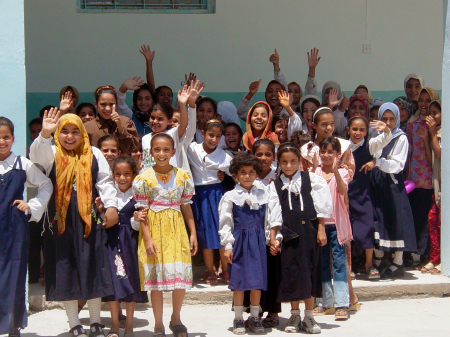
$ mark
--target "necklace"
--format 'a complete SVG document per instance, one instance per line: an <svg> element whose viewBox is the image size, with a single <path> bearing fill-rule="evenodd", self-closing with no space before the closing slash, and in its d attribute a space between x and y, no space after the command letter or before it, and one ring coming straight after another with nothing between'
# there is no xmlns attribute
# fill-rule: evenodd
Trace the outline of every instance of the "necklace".
<svg viewBox="0 0 450 337"><path fill-rule="evenodd" d="M158 180L162 181L164 184L168 183L168 182L170 179L171 178L173 169L171 170L165 174L157 173L159 172L154 171Z"/></svg>

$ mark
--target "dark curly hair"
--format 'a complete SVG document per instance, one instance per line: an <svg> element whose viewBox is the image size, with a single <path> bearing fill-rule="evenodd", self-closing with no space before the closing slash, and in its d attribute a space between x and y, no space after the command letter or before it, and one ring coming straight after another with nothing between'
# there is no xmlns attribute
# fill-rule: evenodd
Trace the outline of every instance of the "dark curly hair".
<svg viewBox="0 0 450 337"><path fill-rule="evenodd" d="M259 161L257 157L252 154L248 152L241 152L236 155L231 162L230 167L230 173L234 174L238 174L238 172L242 167L247 166L252 166L255 170L257 174L260 174L263 170L261 162Z"/></svg>
<svg viewBox="0 0 450 337"><path fill-rule="evenodd" d="M131 168L133 173L137 175L139 172L139 168L138 164L134 159L127 155L122 155L117 158L114 161L112 165L112 171L114 175L116 165L120 163L125 163L129 164Z"/></svg>

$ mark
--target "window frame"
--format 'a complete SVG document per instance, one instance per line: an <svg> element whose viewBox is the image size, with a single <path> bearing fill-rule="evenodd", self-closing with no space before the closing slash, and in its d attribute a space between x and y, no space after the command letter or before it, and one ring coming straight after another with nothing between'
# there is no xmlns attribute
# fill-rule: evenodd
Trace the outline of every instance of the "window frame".
<svg viewBox="0 0 450 337"><path fill-rule="evenodd" d="M212 14L216 12L216 0L206 0L207 9L165 9L143 8L132 8L128 9L124 8L101 8L101 6L98 8L83 8L85 5L85 0L76 0L77 10L78 13L135 13L140 14L144 13L165 14ZM98 0L101 1L109 1L107 0ZM154 6L153 4L148 6ZM109 0L112 2L113 0Z"/></svg>

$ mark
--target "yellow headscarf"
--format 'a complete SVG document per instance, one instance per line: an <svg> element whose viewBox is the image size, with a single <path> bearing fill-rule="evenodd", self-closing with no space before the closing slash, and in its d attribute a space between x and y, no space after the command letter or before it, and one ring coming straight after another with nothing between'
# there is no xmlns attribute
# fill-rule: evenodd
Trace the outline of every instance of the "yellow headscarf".
<svg viewBox="0 0 450 337"><path fill-rule="evenodd" d="M88 135L80 118L74 114L66 114L60 118L58 127L55 132L55 145L56 151L55 155L56 177L55 196L58 224L58 233L62 234L65 230L67 211L70 201L74 178L76 183L79 214L85 224L84 237L88 236L91 230L92 181L91 169L93 154ZM68 124L72 124L78 127L81 137L81 142L75 150L66 150L60 143L59 138L62 128Z"/></svg>
<svg viewBox="0 0 450 337"><path fill-rule="evenodd" d="M438 91L432 88L429 87L425 87L421 89L420 94L422 91L426 91L429 95L431 99L431 101L439 100L439 95ZM409 124L414 122L420 118L420 119L424 120L426 117L427 116L422 116L420 112L420 107L413 116L412 114L407 123Z"/></svg>

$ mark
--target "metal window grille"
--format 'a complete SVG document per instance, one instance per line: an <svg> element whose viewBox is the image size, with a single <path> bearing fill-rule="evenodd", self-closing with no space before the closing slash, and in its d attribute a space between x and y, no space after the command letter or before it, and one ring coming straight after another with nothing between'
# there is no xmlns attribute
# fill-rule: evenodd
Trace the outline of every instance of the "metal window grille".
<svg viewBox="0 0 450 337"><path fill-rule="evenodd" d="M175 13L215 13L215 0L78 0L78 7L80 12L129 12L133 11L138 12Z"/></svg>

